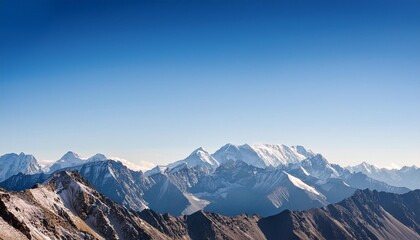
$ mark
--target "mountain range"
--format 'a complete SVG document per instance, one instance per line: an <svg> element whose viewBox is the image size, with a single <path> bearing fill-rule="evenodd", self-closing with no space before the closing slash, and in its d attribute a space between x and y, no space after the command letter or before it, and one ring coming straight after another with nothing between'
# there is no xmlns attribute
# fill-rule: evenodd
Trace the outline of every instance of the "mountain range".
<svg viewBox="0 0 420 240"><path fill-rule="evenodd" d="M400 194L410 192L407 187L396 187L370 177L363 173L350 171L336 164L331 164L322 155L314 153L301 146L289 147L282 145L237 145L227 144L212 154L199 147L185 159L163 166L158 166L145 172L131 170L120 162L108 159L103 155L99 154L85 160L73 152L67 153L51 167L49 172L21 172L12 176L0 183L0 187L7 190L20 191L30 188L37 184L43 183L57 172L65 170L77 172L92 185L94 189L107 197L133 211L142 211L149 208L158 213L169 213L174 216L188 215L201 210L231 216L245 213L250 214L256 213L263 216L270 216L286 210L305 210L338 202L353 195L359 189L369 189Z"/></svg>
<svg viewBox="0 0 420 240"><path fill-rule="evenodd" d="M399 169L393 169L379 168L371 164L366 163L365 161L360 164L352 167L347 167L348 170L352 172L360 172L372 178L382 181L391 185L398 186L402 186L407 187L411 189L420 189L420 168L413 166L405 166Z"/></svg>
<svg viewBox="0 0 420 240"><path fill-rule="evenodd" d="M304 211L293 211L287 210L269 217L262 217L258 215L241 214L236 216L225 216L215 213L198 211L190 215L175 217L170 214L159 214L152 210L134 211L118 204L100 193L76 171L60 171L53 174L42 183L23 191L17 192L0 189L0 239L277 239L281 238L288 239L392 239L411 240L420 239L420 190L411 191L404 194L398 194L365 190L357 190L349 197L337 203Z"/></svg>

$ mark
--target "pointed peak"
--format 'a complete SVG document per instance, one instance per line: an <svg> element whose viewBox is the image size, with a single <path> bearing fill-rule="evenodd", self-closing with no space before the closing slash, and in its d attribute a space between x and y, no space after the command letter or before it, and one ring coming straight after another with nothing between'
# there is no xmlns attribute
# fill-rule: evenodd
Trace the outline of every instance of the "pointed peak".
<svg viewBox="0 0 420 240"><path fill-rule="evenodd" d="M304 146L298 145L294 145L296 146L291 146L291 147L293 150L307 158L309 158L315 156L316 154L310 150L305 148Z"/></svg>
<svg viewBox="0 0 420 240"><path fill-rule="evenodd" d="M93 156L91 157L97 157L106 158L106 156L104 154L98 153Z"/></svg>
<svg viewBox="0 0 420 240"><path fill-rule="evenodd" d="M201 147L198 148L192 152L189 156L198 155L196 154L205 153L206 155L210 155L208 152Z"/></svg>
<svg viewBox="0 0 420 240"><path fill-rule="evenodd" d="M170 169L169 172L173 173L184 169L188 169L189 167L187 162L183 162L179 164Z"/></svg>
<svg viewBox="0 0 420 240"><path fill-rule="evenodd" d="M173 170L172 172L173 172L177 170L182 169L186 166L189 168L193 168L197 166L203 166L215 168L219 166L219 162L213 158L213 156L206 151L201 147L192 152L187 158L171 163L167 165L167 168Z"/></svg>
<svg viewBox="0 0 420 240"><path fill-rule="evenodd" d="M354 166L357 167L363 167L370 168L372 167L377 168L376 166L365 161L364 161L359 164Z"/></svg>
<svg viewBox="0 0 420 240"><path fill-rule="evenodd" d="M109 159L103 154L99 153L98 153L88 159L88 161L101 161Z"/></svg>
<svg viewBox="0 0 420 240"><path fill-rule="evenodd" d="M328 160L322 155L320 154L315 154L314 156L309 159L319 162L321 162L327 164L329 164Z"/></svg>
<svg viewBox="0 0 420 240"><path fill-rule="evenodd" d="M61 159L67 159L71 157L78 158L80 159L81 157L79 155L72 151L68 151L66 154L65 153Z"/></svg>
<svg viewBox="0 0 420 240"><path fill-rule="evenodd" d="M358 165L365 166L373 166L373 165L368 163L364 161Z"/></svg>
<svg viewBox="0 0 420 240"><path fill-rule="evenodd" d="M147 177L151 176L155 174L164 174L166 171L168 167L166 166L158 165L153 168L145 172L144 175Z"/></svg>
<svg viewBox="0 0 420 240"><path fill-rule="evenodd" d="M206 212L203 211L203 210L199 210L195 212L190 215L189 216L189 217L194 218L198 218L203 220L205 219L207 220L208 218Z"/></svg>
<svg viewBox="0 0 420 240"><path fill-rule="evenodd" d="M374 200L373 196L377 195L378 193L379 192L375 190L371 190L368 188L364 189L359 189L354 192L354 193L351 197L351 199L358 199L359 201L361 200L363 201Z"/></svg>
<svg viewBox="0 0 420 240"><path fill-rule="evenodd" d="M200 147L195 150L183 160L179 160L182 161L184 161L190 159L196 158L198 157L199 159L208 158L211 156L210 153L209 153L201 147ZM170 163L169 165L171 165Z"/></svg>
<svg viewBox="0 0 420 240"><path fill-rule="evenodd" d="M57 187L59 186L64 188L75 182L78 183L82 183L83 185L90 186L90 184L83 178L79 172L75 171L61 171L52 175L52 176L45 182L49 184L53 184Z"/></svg>
<svg viewBox="0 0 420 240"><path fill-rule="evenodd" d="M238 146L231 143L228 143L226 144L219 149L220 150L226 150L230 148L238 148Z"/></svg>
<svg viewBox="0 0 420 240"><path fill-rule="evenodd" d="M201 147L197 148L194 152L202 151L206 151L202 148L204 147Z"/></svg>
<svg viewBox="0 0 420 240"><path fill-rule="evenodd" d="M246 147L244 148L252 149L253 146L269 146L266 144L250 144L244 143L246 144L241 145L241 147ZM237 147L239 146L233 145L231 145Z"/></svg>
<svg viewBox="0 0 420 240"><path fill-rule="evenodd" d="M77 173L80 177L80 174L75 172L67 171L62 171L55 173L46 181L49 182L57 182L59 179L60 181L69 179L74 180L74 177Z"/></svg>

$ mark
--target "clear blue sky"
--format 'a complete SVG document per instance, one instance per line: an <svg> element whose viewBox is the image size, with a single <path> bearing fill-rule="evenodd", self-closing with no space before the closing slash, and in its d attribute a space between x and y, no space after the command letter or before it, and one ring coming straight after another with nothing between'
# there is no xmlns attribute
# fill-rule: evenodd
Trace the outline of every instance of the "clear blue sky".
<svg viewBox="0 0 420 240"><path fill-rule="evenodd" d="M289 145L300 144L322 153L331 161L346 165L367 161L382 166L420 164L420 1L416 0L354 0L315 1L311 0L277 1L244 0L114 1L5 1L0 4L0 154L21 151L34 154L39 160L56 160L69 149L86 156L99 152L136 162L142 160L158 163L165 163L183 158L200 145L213 152L226 143L283 143Z"/></svg>

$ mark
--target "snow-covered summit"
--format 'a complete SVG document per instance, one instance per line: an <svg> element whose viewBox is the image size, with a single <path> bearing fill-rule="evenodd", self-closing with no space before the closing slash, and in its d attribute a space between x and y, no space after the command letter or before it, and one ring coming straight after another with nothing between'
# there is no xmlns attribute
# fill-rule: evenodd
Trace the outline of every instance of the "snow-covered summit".
<svg viewBox="0 0 420 240"><path fill-rule="evenodd" d="M375 166L375 165L364 162L363 162L359 164L351 167L347 167L348 170L352 172L361 172L367 174L371 174L378 173L380 170L381 169Z"/></svg>
<svg viewBox="0 0 420 240"><path fill-rule="evenodd" d="M251 144L236 145L228 143L212 154L200 147L195 150L186 158L169 164L165 166L158 166L146 172L147 177L157 173L163 173L167 170L175 171L178 169L189 168L193 168L198 166L203 167L208 167L213 170L217 168L221 165L233 161L241 161L249 165L260 168L287 166L290 164L296 164L307 158L315 155L313 152L301 146L296 146L290 147L285 145L271 144Z"/></svg>
<svg viewBox="0 0 420 240"><path fill-rule="evenodd" d="M283 144L279 145L275 144L254 144L250 146L266 164L268 166L273 166L275 167L279 165L287 165L290 163L296 163L301 161L306 158L305 154L309 155L308 151L302 147L299 148L304 154L301 153L293 147L289 147Z"/></svg>
<svg viewBox="0 0 420 240"><path fill-rule="evenodd" d="M297 146L291 146L291 150L292 149L299 154L305 156L307 158L309 158L315 156L316 154L310 150L300 145L295 145Z"/></svg>
<svg viewBox="0 0 420 240"><path fill-rule="evenodd" d="M320 179L335 178L339 177L340 173L342 169L334 164L330 164L325 157L320 154L316 154L316 155L304 160L299 164L305 171L307 173L312 176L316 177Z"/></svg>
<svg viewBox="0 0 420 240"><path fill-rule="evenodd" d="M355 173L360 172L374 179L382 181L395 186L401 186L407 187L413 189L420 189L420 170L418 167L414 166L409 167L407 166L397 169L380 168L374 165L365 162L361 162L363 163L353 166L346 167L349 171Z"/></svg>
<svg viewBox="0 0 420 240"><path fill-rule="evenodd" d="M146 171L144 175L147 177L151 176L155 174L164 174L167 168L167 166L157 165L157 166L147 171Z"/></svg>
<svg viewBox="0 0 420 240"><path fill-rule="evenodd" d="M217 168L220 164L219 163L211 154L206 151L201 147L192 152L188 157L183 160L177 161L168 165L168 169L171 169L181 164L185 163L188 167L205 166L213 168Z"/></svg>
<svg viewBox="0 0 420 240"><path fill-rule="evenodd" d="M87 159L87 161L93 162L94 161L103 161L108 159L104 154L98 153L93 156Z"/></svg>
<svg viewBox="0 0 420 240"><path fill-rule="evenodd" d="M78 154L71 151L69 151L59 159L58 162L80 162L86 159L83 158L79 155Z"/></svg>
<svg viewBox="0 0 420 240"><path fill-rule="evenodd" d="M219 163L223 163L229 160L240 160L246 163L260 168L264 168L270 166L276 167L280 165L286 166L292 163L297 163L307 158L306 154L308 156L313 152L308 151L302 147L298 148L289 147L285 145L269 144L254 144L250 145L248 144L240 145L226 144L212 155Z"/></svg>
<svg viewBox="0 0 420 240"><path fill-rule="evenodd" d="M54 172L60 169L77 166L88 162L103 161L108 159L105 155L99 153L89 158L84 158L77 154L71 151L69 151L51 166L49 172Z"/></svg>
<svg viewBox="0 0 420 240"><path fill-rule="evenodd" d="M6 154L0 157L0 182L14 175L19 173L30 174L40 173L42 171L40 166L35 157L31 155L27 155L22 152L19 155L14 153Z"/></svg>

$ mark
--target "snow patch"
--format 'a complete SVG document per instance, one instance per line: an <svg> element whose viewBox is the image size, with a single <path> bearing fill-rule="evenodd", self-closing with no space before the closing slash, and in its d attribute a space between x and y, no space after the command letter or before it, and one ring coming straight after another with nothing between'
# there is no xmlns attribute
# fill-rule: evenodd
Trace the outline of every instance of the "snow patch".
<svg viewBox="0 0 420 240"><path fill-rule="evenodd" d="M300 167L303 172L306 176L307 176L311 175L306 171L306 168L305 170L302 166Z"/></svg>
<svg viewBox="0 0 420 240"><path fill-rule="evenodd" d="M200 199L192 194L188 193L184 193L183 195L187 198L190 204L183 210L181 214L184 215L189 215L200 210L204 209L210 202L206 200Z"/></svg>
<svg viewBox="0 0 420 240"><path fill-rule="evenodd" d="M297 187L301 189L312 193L318 195L322 195L312 187L308 185L298 178L291 175L286 172L284 172L292 183Z"/></svg>

